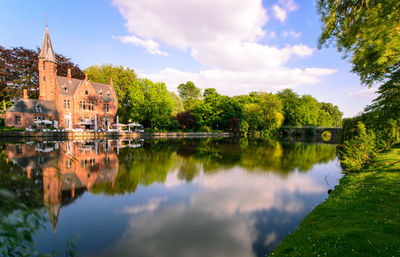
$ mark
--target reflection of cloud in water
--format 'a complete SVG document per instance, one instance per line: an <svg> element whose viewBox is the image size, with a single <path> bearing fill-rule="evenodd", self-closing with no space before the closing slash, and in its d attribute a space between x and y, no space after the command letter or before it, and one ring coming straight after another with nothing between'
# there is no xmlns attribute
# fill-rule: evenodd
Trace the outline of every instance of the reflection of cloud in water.
<svg viewBox="0 0 400 257"><path fill-rule="evenodd" d="M221 172L210 175L203 174L192 181L201 188L191 196L188 204L167 205L171 202L164 197L158 198L152 198L144 205L125 208L124 212L135 215L130 218L129 225L122 237L113 248L95 256L186 256L190 257L203 256L254 256L254 244L259 236L263 238L261 243L269 248L275 246L282 236L273 230L262 236L256 227L256 222L263 222L269 224L268 219L272 219L272 224L285 223L284 220L304 211L304 204L299 195L311 195L324 193L326 189L310 176L300 173L292 173L285 178L273 173L256 174L252 173L247 173L240 169L235 168L228 172ZM166 179L174 182L178 174L174 172L167 175L176 177ZM261 209L265 215L259 220L253 213L257 212L262 215ZM273 210L273 214L268 214L265 210ZM180 183L170 183L175 186Z"/></svg>
<svg viewBox="0 0 400 257"><path fill-rule="evenodd" d="M276 241L277 240L277 236L275 232L274 231L272 232L271 233L267 235L265 242L266 247L267 246L270 245Z"/></svg>
<svg viewBox="0 0 400 257"><path fill-rule="evenodd" d="M254 237L252 231L253 224L249 220L237 215L227 216L216 216L202 209L205 206L188 207L181 204L166 208L149 215L141 215L132 217L129 223L129 227L114 248L100 254L96 254L96 256L162 256L184 257L211 256L254 256L252 248L252 244Z"/></svg>
<svg viewBox="0 0 400 257"><path fill-rule="evenodd" d="M216 213L220 212L225 213L246 212L250 212L263 209L269 209L273 208L290 213L295 213L299 211L303 208L303 204L301 200L296 197L296 193L305 194L317 194L325 192L326 189L310 176L300 173L291 173L286 178L273 173L257 174L247 173L239 169L235 169L228 173L222 172L211 175L197 177L194 182L206 189L194 195L191 200L193 205L201 205L211 212Z"/></svg>
<svg viewBox="0 0 400 257"><path fill-rule="evenodd" d="M165 181L164 180L163 185L167 187L168 188L175 187L185 183L185 181L181 179L178 178L178 170L177 170L173 172L168 174Z"/></svg>
<svg viewBox="0 0 400 257"><path fill-rule="evenodd" d="M144 212L152 212L158 209L161 203L162 202L167 200L166 196L162 198L151 198L146 204L142 205L129 207L125 207L123 211L124 213L136 215L136 214Z"/></svg>

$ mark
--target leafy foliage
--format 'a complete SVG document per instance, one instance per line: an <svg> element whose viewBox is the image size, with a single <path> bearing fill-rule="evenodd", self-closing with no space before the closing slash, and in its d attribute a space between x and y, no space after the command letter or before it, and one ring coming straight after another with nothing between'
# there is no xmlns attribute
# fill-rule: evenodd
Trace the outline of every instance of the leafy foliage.
<svg viewBox="0 0 400 257"><path fill-rule="evenodd" d="M0 101L6 100L8 106L17 99L22 97L22 89L28 89L28 94L30 98L38 98L39 81L38 80L38 61L39 49L33 50L20 47L15 47L8 49L0 46ZM59 54L56 54L57 64L57 75L66 76L68 68L70 68L72 77L80 79L83 79L85 76L78 65L74 64L71 59Z"/></svg>
<svg viewBox="0 0 400 257"><path fill-rule="evenodd" d="M323 23L323 30L319 40L319 46L335 43L339 51L343 51L346 57L351 52L351 61L353 64L353 72L357 73L360 77L362 82L368 85L386 80L394 72L399 71L400 65L400 31L399 27L400 21L400 2L391 0L356 0L358 1L348 0L339 1L333 0L319 0L317 3L317 8Z"/></svg>
<svg viewBox="0 0 400 257"><path fill-rule="evenodd" d="M189 111L193 110L201 96L201 90L195 86L193 82L189 81L188 82L184 84L180 84L178 87L179 96L180 96L183 102L185 110Z"/></svg>
<svg viewBox="0 0 400 257"><path fill-rule="evenodd" d="M133 69L125 68L121 66L114 66L110 64L104 64L100 66L91 66L85 69L85 73L88 75L88 79L92 81L105 84L109 84L111 78L112 78L115 92L117 96L118 102L118 111L117 115L119 115L121 119L121 122L127 122L129 118L130 113L135 106L135 103L131 101L137 99L131 99L131 91L137 88L137 76Z"/></svg>
<svg viewBox="0 0 400 257"><path fill-rule="evenodd" d="M362 169L370 160L375 154L375 134L371 131L367 131L364 123L358 122L356 127L357 131L357 135L350 140L345 142L343 149L341 153L342 157L341 163L344 165L347 170L352 171L358 171Z"/></svg>

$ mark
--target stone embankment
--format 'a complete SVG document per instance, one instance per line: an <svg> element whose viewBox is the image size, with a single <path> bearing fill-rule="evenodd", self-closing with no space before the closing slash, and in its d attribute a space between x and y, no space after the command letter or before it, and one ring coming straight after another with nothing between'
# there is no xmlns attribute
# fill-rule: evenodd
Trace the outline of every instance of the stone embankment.
<svg viewBox="0 0 400 257"><path fill-rule="evenodd" d="M135 139L140 137L140 134L136 132L85 132L60 131L0 131L0 138L19 139L40 139L65 140L86 139L90 140L111 139L121 139L126 138Z"/></svg>
<svg viewBox="0 0 400 257"><path fill-rule="evenodd" d="M222 132L143 132L145 133L141 133L141 137L144 138L157 138L155 139L164 138L202 138L223 137L232 137L236 135L234 133Z"/></svg>
<svg viewBox="0 0 400 257"><path fill-rule="evenodd" d="M224 137L232 137L235 135L233 133L221 132L146 132L142 133L134 132L117 131L113 132L94 132L50 131L0 131L0 138L13 140L34 139L61 140L71 140L84 139L91 140L114 139L129 139L146 138L150 139L152 138L156 139L163 138L201 138Z"/></svg>

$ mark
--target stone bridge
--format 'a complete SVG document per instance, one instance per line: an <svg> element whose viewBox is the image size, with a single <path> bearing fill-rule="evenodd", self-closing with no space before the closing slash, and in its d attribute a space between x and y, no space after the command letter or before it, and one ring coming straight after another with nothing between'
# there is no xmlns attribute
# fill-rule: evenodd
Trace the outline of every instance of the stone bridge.
<svg viewBox="0 0 400 257"><path fill-rule="evenodd" d="M296 140L303 141L325 142L328 143L338 143L340 139L342 128L340 127L287 127L285 126L280 128L280 133L283 137ZM330 133L325 133L325 138L322 134L326 131Z"/></svg>

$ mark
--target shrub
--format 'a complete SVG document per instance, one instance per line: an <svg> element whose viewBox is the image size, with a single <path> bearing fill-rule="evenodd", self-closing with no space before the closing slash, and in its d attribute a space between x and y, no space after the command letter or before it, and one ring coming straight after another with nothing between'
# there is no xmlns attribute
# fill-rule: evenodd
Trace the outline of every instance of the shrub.
<svg viewBox="0 0 400 257"><path fill-rule="evenodd" d="M356 136L349 140L344 142L344 146L341 152L342 158L341 162L344 166L346 170L353 171L357 171L362 169L370 160L375 154L376 149L375 146L375 135L372 130L367 132L365 125L361 121L356 124Z"/></svg>
<svg viewBox="0 0 400 257"><path fill-rule="evenodd" d="M184 111L186 112L181 112L177 114L177 119L182 129L189 129L194 130L196 127L196 119L194 115L188 111Z"/></svg>
<svg viewBox="0 0 400 257"><path fill-rule="evenodd" d="M240 133L244 135L247 135L249 127L249 124L244 120L243 119L240 123Z"/></svg>

